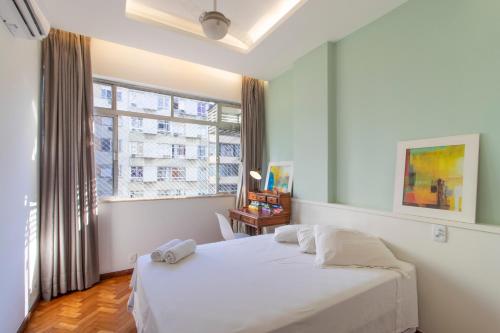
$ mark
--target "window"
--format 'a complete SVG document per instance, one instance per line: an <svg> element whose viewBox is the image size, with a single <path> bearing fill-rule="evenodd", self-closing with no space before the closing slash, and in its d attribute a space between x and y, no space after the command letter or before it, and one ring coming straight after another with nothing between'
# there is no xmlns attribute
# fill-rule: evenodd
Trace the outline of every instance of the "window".
<svg viewBox="0 0 500 333"><path fill-rule="evenodd" d="M181 167L172 167L168 169L168 172L170 176L170 180L174 181L178 181L185 180L186 178L186 169Z"/></svg>
<svg viewBox="0 0 500 333"><path fill-rule="evenodd" d="M220 146L220 154L221 156L230 157L239 157L240 155L240 144L235 144L221 143Z"/></svg>
<svg viewBox="0 0 500 333"><path fill-rule="evenodd" d="M158 133L165 134L170 134L170 123L167 121L163 120L159 120L157 126L158 124Z"/></svg>
<svg viewBox="0 0 500 333"><path fill-rule="evenodd" d="M166 167L158 167L157 170L157 177L158 181L163 181L167 180L168 176L167 177L168 172L168 168Z"/></svg>
<svg viewBox="0 0 500 333"><path fill-rule="evenodd" d="M131 126L132 130L138 131L142 131L143 123L143 118L132 117L131 120Z"/></svg>
<svg viewBox="0 0 500 333"><path fill-rule="evenodd" d="M240 139L239 105L197 98L181 97L173 93L150 90L151 89L106 82L94 82L95 97L94 116L97 190L99 196L130 197L198 196L215 194L219 192L235 193L237 188L237 177L239 169ZM101 94L101 87L108 92Z"/></svg>
<svg viewBox="0 0 500 333"><path fill-rule="evenodd" d="M207 158L207 147L199 144L197 152L198 158L203 160Z"/></svg>
<svg viewBox="0 0 500 333"><path fill-rule="evenodd" d="M227 106L223 106L221 110L221 118L223 122L240 124L241 122L241 109L239 108L231 107Z"/></svg>
<svg viewBox="0 0 500 333"><path fill-rule="evenodd" d="M213 121L217 121L217 104L213 102L209 102L186 98L174 96L173 100L174 102L173 112L175 117L202 120Z"/></svg>
<svg viewBox="0 0 500 333"><path fill-rule="evenodd" d="M185 145L175 144L173 145L172 146L172 157L175 158L184 158L186 154L186 147Z"/></svg>
<svg viewBox="0 0 500 333"><path fill-rule="evenodd" d="M236 193L238 185L236 184L220 184L219 187L219 192L228 193Z"/></svg>
<svg viewBox="0 0 500 333"><path fill-rule="evenodd" d="M139 181L143 181L144 169L142 166L131 166L130 169L130 176L132 180Z"/></svg>
<svg viewBox="0 0 500 333"><path fill-rule="evenodd" d="M112 151L113 133L113 119L110 117L94 116L94 139L96 171L97 195L100 197L107 197L113 195L113 155ZM103 146L105 148L109 147L109 150L103 150Z"/></svg>
<svg viewBox="0 0 500 333"><path fill-rule="evenodd" d="M171 97L167 95L137 89L133 89L121 86L116 87L117 93L117 108L119 111L130 112L142 112L150 114L169 116L171 111L170 105Z"/></svg>
<svg viewBox="0 0 500 333"><path fill-rule="evenodd" d="M129 144L129 148L130 154L135 155L143 155L144 150L143 146L144 148L143 142L130 141Z"/></svg>
<svg viewBox="0 0 500 333"><path fill-rule="evenodd" d="M100 150L104 152L110 152L111 150L111 138L100 138Z"/></svg>
<svg viewBox="0 0 500 333"><path fill-rule="evenodd" d="M238 176L239 170L239 165L237 164L221 164L220 167L220 176L223 177L229 177Z"/></svg>

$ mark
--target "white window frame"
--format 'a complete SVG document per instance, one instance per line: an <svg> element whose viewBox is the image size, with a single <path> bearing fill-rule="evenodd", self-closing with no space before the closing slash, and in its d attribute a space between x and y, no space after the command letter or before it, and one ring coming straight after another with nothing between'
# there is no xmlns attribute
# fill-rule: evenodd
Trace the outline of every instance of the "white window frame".
<svg viewBox="0 0 500 333"><path fill-rule="evenodd" d="M113 138L112 142L113 160L113 197L116 197L118 193L118 184L119 176L118 165L119 157L118 136L119 128L118 124L120 116L140 118L146 118L170 122L170 133L173 133L171 122L189 124L195 124L213 126L216 128L215 153L216 166L215 171L215 188L217 195L220 181L219 168L220 164L219 137L219 133L221 129L236 130L241 133L241 124L222 122L221 117L223 107L241 108L241 104L237 103L191 95L181 94L175 92L141 86L102 79L94 78L93 82L97 84L110 85L112 90L112 99L111 108L99 107L94 107L94 113L96 116L111 117L113 120ZM121 87L135 90L160 94L170 98L170 106L169 115L152 114L143 112L125 111L118 110L117 105L117 87ZM217 104L217 118L215 121L211 120L203 120L179 117L174 116L174 97L184 98ZM206 153L208 158L210 153L208 147ZM136 131L142 131L142 128L137 128ZM228 194L225 191L220 193Z"/></svg>

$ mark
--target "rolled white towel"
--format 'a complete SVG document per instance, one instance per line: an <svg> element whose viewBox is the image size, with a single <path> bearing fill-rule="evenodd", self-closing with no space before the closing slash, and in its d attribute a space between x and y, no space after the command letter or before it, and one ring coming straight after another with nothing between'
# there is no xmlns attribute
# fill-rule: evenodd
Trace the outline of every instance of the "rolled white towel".
<svg viewBox="0 0 500 333"><path fill-rule="evenodd" d="M172 247L165 252L163 258L166 262L170 264L174 264L195 252L196 247L196 243L193 239L189 239L178 244Z"/></svg>
<svg viewBox="0 0 500 333"><path fill-rule="evenodd" d="M174 246L182 242L182 241L178 239L174 239L160 246L154 250L151 254L151 260L155 262L159 262L164 260L164 256L165 252Z"/></svg>

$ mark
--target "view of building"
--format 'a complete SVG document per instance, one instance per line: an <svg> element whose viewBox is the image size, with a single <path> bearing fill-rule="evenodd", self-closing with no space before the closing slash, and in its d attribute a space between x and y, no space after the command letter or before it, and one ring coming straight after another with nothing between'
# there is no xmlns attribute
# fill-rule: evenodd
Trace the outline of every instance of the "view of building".
<svg viewBox="0 0 500 333"><path fill-rule="evenodd" d="M96 172L98 196L137 197L191 196L215 194L219 192L235 193L237 189L240 164L240 109L233 106L228 106L215 103L121 87L116 87L116 110L113 109L113 86L95 83L94 88L94 102L96 109L96 114L94 119ZM168 118L172 112L174 118Z"/></svg>

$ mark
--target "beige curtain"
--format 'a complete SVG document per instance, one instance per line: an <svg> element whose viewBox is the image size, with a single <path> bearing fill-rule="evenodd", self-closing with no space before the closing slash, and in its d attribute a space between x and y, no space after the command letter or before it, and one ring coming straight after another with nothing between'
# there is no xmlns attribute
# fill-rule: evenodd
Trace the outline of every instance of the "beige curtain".
<svg viewBox="0 0 500 333"><path fill-rule="evenodd" d="M237 195L237 208L246 204L247 196L247 191L258 189L258 182L249 176L250 171L256 169L260 169L262 165L264 142L264 81L248 77L243 77L242 86L242 116L241 139L241 159L242 165L240 177L240 184ZM237 226L238 232L244 232L244 225L238 222Z"/></svg>
<svg viewBox="0 0 500 333"><path fill-rule="evenodd" d="M52 30L47 38L42 41L43 108L41 166L41 215L40 238L41 282L42 296L46 300L61 294L90 287L99 280L96 226L97 220L92 125L93 108L92 79L89 38L58 30Z"/></svg>

